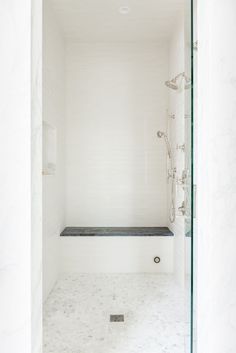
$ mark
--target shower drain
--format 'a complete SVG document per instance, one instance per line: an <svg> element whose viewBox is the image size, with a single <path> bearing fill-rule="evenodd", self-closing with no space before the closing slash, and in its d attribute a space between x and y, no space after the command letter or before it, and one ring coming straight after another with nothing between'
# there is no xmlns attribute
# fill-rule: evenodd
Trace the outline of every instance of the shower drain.
<svg viewBox="0 0 236 353"><path fill-rule="evenodd" d="M110 315L110 322L124 322L124 315Z"/></svg>

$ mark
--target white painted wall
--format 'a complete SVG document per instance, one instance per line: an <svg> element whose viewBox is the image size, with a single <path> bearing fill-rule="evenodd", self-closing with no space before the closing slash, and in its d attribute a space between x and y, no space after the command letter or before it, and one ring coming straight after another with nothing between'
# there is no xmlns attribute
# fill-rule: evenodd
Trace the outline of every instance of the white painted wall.
<svg viewBox="0 0 236 353"><path fill-rule="evenodd" d="M175 114L175 119L168 118L167 127L168 125L168 134L171 144L174 163L173 164L176 168L177 172L176 175L177 179L182 177L182 172L185 167L185 156L183 152L176 149L177 144L182 146L185 142L185 127L184 110L185 98L184 81L177 92L168 88L168 94L169 98L168 105L168 109L169 115ZM173 224L169 222L169 227L175 235L174 248L174 269L176 280L180 285L184 285L185 263L185 235L184 218L178 211L178 207L180 207L184 199L184 192L182 186L176 186L175 190L176 200L175 204L176 210L176 218ZM173 78L180 73L185 71L185 62L184 55L185 51L184 40L184 17L182 12L173 27L173 32L169 46L169 79ZM169 191L168 194L168 202L170 205L170 183L168 186Z"/></svg>
<svg viewBox="0 0 236 353"><path fill-rule="evenodd" d="M166 121L167 92L164 87L164 82L167 77L168 63L167 48L161 45L149 44L122 43L110 44L80 44L71 42L67 46L66 81L66 170L66 224L72 226L161 226L167 223L166 163L164 143L157 142L156 131L165 129Z"/></svg>
<svg viewBox="0 0 236 353"><path fill-rule="evenodd" d="M60 238L60 271L63 273L69 272L92 273L141 273L145 272L156 273L173 273L173 253L174 237L67 237ZM154 263L154 259L157 255L162 259L158 265Z"/></svg>
<svg viewBox="0 0 236 353"><path fill-rule="evenodd" d="M16 1L10 0L0 2L0 50L1 54L0 77L0 93L1 97L0 112L0 156L1 160L0 173L1 216L0 221L1 237L0 258L0 351L6 353L39 353L41 346L41 241L40 235L41 231L41 121L41 42L40 38L41 28L40 22L41 14L41 0L36 3L28 0ZM31 50L31 36L40 40L33 45L33 56Z"/></svg>
<svg viewBox="0 0 236 353"><path fill-rule="evenodd" d="M42 178L42 93L42 0L32 0L31 3L31 87L31 201L31 287L31 349L30 353L42 353L42 265ZM18 345L14 351L22 351Z"/></svg>
<svg viewBox="0 0 236 353"><path fill-rule="evenodd" d="M51 9L48 1L44 1L43 26L44 29L43 36L43 120L56 128L57 150L56 171L55 175L44 175L43 178L43 268L43 298L45 299L52 288L57 278L58 272L58 243L59 235L65 224L64 217L64 212L65 166L65 143L64 139L65 127L65 52L63 37L52 10Z"/></svg>
<svg viewBox="0 0 236 353"><path fill-rule="evenodd" d="M220 1L222 0L198 0L198 38L199 42L198 59L198 131L197 190L197 221L198 225L197 242L197 285L196 289L198 294L197 303L197 317L198 321L197 334L197 352L218 353L232 353L236 351L236 277L235 273L236 263L235 251L236 247L236 219L235 215L236 205L236 86L236 43L235 39L236 27L235 15L236 11L236 4L235 0Z"/></svg>

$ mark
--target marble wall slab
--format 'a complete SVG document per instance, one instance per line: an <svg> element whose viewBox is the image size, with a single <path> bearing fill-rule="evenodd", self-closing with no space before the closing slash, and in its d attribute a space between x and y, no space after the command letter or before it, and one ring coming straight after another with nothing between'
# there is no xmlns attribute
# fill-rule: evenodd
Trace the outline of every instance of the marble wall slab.
<svg viewBox="0 0 236 353"><path fill-rule="evenodd" d="M198 0L198 107L197 128L197 161L196 165L197 179L197 233L195 237L195 241L197 248L197 325L197 353L231 353L236 352L236 276L235 272L236 264L236 219L235 215L236 211L236 43L235 39L236 27L236 0Z"/></svg>
<svg viewBox="0 0 236 353"><path fill-rule="evenodd" d="M41 99L40 88L41 62L40 41L41 29L41 0L0 1L0 98L0 161L0 200L0 238L1 242L0 251L0 352L9 353L40 353L41 347L41 255L40 249L41 239L41 226L40 203L41 196L40 185L40 133Z"/></svg>
<svg viewBox="0 0 236 353"><path fill-rule="evenodd" d="M1 99L0 112L1 125L0 134L0 150L1 170L0 177L1 221L0 225L1 229L0 236L1 240L0 255L0 351L6 353L22 352L23 353L31 353L31 48L31 0L23 0L19 2L10 0L0 2L0 48L1 54L0 77L0 95Z"/></svg>

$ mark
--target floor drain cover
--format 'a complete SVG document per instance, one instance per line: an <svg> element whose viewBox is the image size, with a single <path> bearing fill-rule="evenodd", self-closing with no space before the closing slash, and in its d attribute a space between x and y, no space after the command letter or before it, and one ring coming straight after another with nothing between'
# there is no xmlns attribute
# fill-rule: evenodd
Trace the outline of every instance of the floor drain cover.
<svg viewBox="0 0 236 353"><path fill-rule="evenodd" d="M124 322L124 315L110 315L110 322Z"/></svg>

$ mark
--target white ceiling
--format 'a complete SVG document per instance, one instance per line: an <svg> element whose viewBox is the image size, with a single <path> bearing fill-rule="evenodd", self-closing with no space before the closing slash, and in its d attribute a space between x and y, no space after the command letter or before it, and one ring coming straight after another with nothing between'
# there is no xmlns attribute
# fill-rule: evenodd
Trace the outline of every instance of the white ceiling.
<svg viewBox="0 0 236 353"><path fill-rule="evenodd" d="M117 41L157 41L167 39L173 29L180 12L183 7L184 0L50 0L54 10L64 32L66 38L75 39L85 42L90 41L108 41L112 42ZM119 11L120 6L129 6L131 10L129 14L125 15L121 15Z"/></svg>

